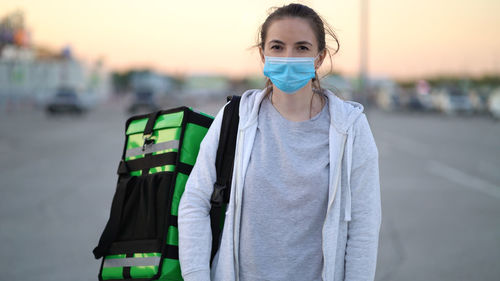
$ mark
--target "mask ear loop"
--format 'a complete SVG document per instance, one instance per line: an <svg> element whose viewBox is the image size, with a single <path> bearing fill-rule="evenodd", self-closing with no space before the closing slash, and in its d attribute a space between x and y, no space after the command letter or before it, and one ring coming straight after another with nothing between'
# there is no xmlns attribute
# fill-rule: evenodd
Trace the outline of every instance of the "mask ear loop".
<svg viewBox="0 0 500 281"><path fill-rule="evenodd" d="M318 59L320 55L319 53L315 58L314 56L314 61L315 63L317 59ZM316 71L316 67L315 65L315 69ZM319 67L318 66L318 68L319 68Z"/></svg>
<svg viewBox="0 0 500 281"><path fill-rule="evenodd" d="M312 80L313 82L318 81L317 69L315 65L315 76ZM314 64L320 55L318 52L317 56L314 57Z"/></svg>
<svg viewBox="0 0 500 281"><path fill-rule="evenodd" d="M318 81L318 78L317 69L315 65L315 76L312 80L313 82ZM320 55L319 53L315 58L314 56L314 64Z"/></svg>
<svg viewBox="0 0 500 281"><path fill-rule="evenodd" d="M319 79L316 66L315 67L315 76L312 80L312 82L318 84L316 85L317 90L321 91L322 90L320 85L319 83ZM314 60L316 63L316 60L320 57L320 53L319 52L315 58L314 56Z"/></svg>

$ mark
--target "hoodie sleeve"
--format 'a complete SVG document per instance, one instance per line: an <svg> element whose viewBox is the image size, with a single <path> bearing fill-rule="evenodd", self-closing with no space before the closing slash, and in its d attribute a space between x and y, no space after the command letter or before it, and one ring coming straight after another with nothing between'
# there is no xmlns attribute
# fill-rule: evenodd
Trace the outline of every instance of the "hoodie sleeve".
<svg viewBox="0 0 500 281"><path fill-rule="evenodd" d="M377 256L379 233L381 222L381 212L380 191L378 157L378 151L365 114L362 114L358 119L353 126L354 135L352 155L352 163L350 181L352 195L351 202L351 220L348 224L348 234L345 258L345 281L349 281L374 280L375 274Z"/></svg>
<svg viewBox="0 0 500 281"><path fill-rule="evenodd" d="M198 281L210 281L210 267L211 245L212 241L210 219L210 201L216 176L215 162L223 113L224 109L220 110L200 145L200 149L197 158L196 162L186 183L185 190L180 201L178 216L179 238L179 259L183 278L187 281L195 280Z"/></svg>

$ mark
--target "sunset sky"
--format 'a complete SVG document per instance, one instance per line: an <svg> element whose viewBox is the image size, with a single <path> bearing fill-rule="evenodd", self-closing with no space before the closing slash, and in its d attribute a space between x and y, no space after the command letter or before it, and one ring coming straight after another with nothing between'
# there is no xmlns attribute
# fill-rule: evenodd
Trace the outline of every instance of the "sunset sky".
<svg viewBox="0 0 500 281"><path fill-rule="evenodd" d="M70 44L78 57L88 61L104 58L105 65L112 69L126 69L132 67L151 67L157 70L175 74L198 72L215 72L236 76L261 72L262 68L256 48L251 48L256 42L257 30L266 17L270 7L281 6L290 1L250 0L175 1L161 0L42 0L1 0L0 5L0 17L19 8L24 11L27 25L36 44L58 49ZM465 74L500 73L500 1L496 0L371 0L370 5L370 20L369 73L376 76L415 77L444 73L455 74ZM334 70L350 75L355 74L359 66L359 20L360 0L328 1L298 1L308 5L324 17L337 32L341 45L341 51L333 58Z"/></svg>

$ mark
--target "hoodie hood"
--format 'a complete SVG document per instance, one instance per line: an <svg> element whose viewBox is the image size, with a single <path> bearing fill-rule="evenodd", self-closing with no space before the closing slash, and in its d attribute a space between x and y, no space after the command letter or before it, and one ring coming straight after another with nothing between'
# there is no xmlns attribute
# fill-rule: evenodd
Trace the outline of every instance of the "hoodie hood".
<svg viewBox="0 0 500 281"><path fill-rule="evenodd" d="M331 115L332 123L340 134L347 134L349 130L357 119L363 112L364 108L362 104L352 101L344 101L339 98L335 95L329 91L328 92L330 111Z"/></svg>
<svg viewBox="0 0 500 281"><path fill-rule="evenodd" d="M347 134L349 129L352 125L362 113L364 109L362 104L352 101L346 101L342 100L329 90L325 89L323 92L328 98L331 119L331 123L338 132L342 134ZM242 96L242 101L240 104L240 119L240 125L240 129L243 130L254 124L257 120L260 104L265 97L268 89L253 89L245 92ZM247 101L243 100L247 99Z"/></svg>

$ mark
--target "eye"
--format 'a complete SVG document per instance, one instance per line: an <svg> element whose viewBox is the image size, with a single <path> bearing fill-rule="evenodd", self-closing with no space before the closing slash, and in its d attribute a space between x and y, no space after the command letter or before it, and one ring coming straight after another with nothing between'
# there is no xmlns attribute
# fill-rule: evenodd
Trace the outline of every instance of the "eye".
<svg viewBox="0 0 500 281"><path fill-rule="evenodd" d="M279 45L272 45L270 48L274 50L280 50L281 48L281 46Z"/></svg>
<svg viewBox="0 0 500 281"><path fill-rule="evenodd" d="M300 46L297 48L301 51L307 51L310 49L306 46Z"/></svg>

